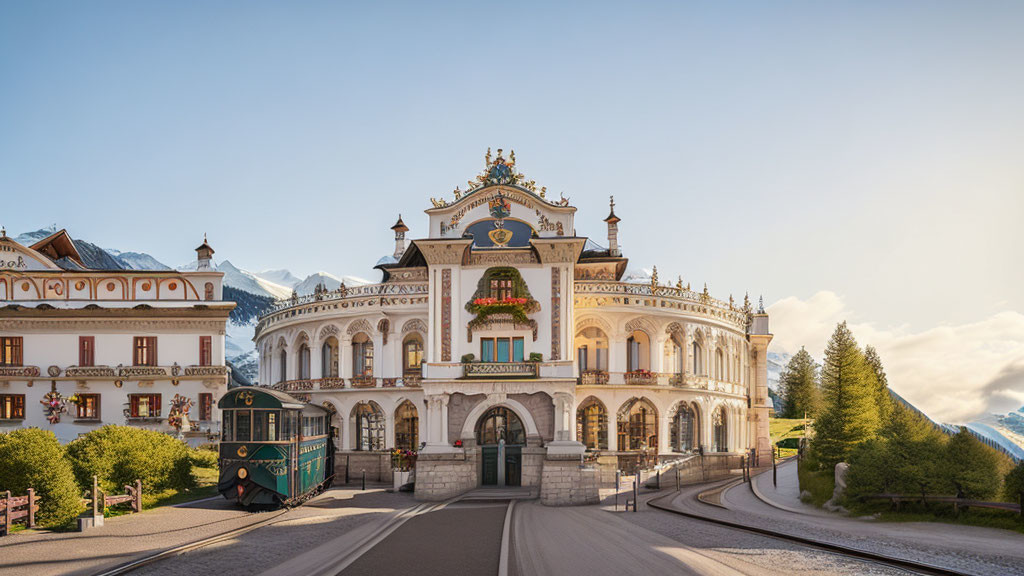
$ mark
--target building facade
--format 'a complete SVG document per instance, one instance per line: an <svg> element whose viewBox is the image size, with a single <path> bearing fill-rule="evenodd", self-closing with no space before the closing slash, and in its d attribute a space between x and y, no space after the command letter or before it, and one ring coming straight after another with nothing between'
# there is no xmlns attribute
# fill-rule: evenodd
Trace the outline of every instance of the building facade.
<svg viewBox="0 0 1024 576"><path fill-rule="evenodd" d="M228 374L224 356L225 325L234 303L222 301L222 273L211 270L212 249L205 241L198 249L197 271L96 270L88 268L70 236L63 230L27 247L0 233L0 432L24 426L52 430L63 443L105 424L126 424L180 435L194 445L218 438L221 418L215 404L227 388Z"/></svg>
<svg viewBox="0 0 1024 576"><path fill-rule="evenodd" d="M707 293L659 283L656 276L641 283L622 282L627 262L618 245L618 219L613 208L607 218L608 248L575 234L575 210L565 198L555 200L516 170L514 152L505 158L500 149L495 157L488 150L484 171L450 199L431 199L428 234L406 245L407 227L400 217L394 228L396 250L377 265L384 278L377 284L347 287L281 302L259 320L255 338L259 359L259 381L332 409L339 434L338 474L385 478L390 472L389 449L418 450L416 493L420 499L442 499L482 485L537 486L544 502L558 504L593 501L599 485L612 480L616 469L631 470L693 452L708 454L769 453L766 349L770 339L767 315L744 304L714 299Z"/></svg>

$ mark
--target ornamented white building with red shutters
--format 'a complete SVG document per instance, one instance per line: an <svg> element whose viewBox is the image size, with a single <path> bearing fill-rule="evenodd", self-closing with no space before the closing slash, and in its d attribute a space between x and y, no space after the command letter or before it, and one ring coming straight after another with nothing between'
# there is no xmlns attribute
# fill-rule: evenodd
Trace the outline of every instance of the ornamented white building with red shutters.
<svg viewBox="0 0 1024 576"><path fill-rule="evenodd" d="M622 281L628 260L620 252L614 202L607 218L608 248L574 234L576 209L564 198L555 200L516 170L515 154L488 153L484 171L450 199L432 199L428 233L406 245L407 226L400 217L395 226L396 251L377 265L383 276L379 284L339 288L281 302L259 319L255 338L259 359L259 382L331 408L338 431L338 475L363 473L384 479L390 474L388 450L417 450L416 495L423 499L443 499L484 484L538 486L545 503L577 503L596 499L596 486L614 479L614 470L644 467L699 451L706 455L769 454L766 350L770 339L767 314L745 302L723 301L681 285L663 285L654 278L641 284Z"/></svg>
<svg viewBox="0 0 1024 576"><path fill-rule="evenodd" d="M68 232L61 230L27 247L0 232L0 431L26 426L52 430L63 443L105 424L126 424L180 435L194 445L218 439L221 418L215 403L227 389L228 375L224 354L226 320L235 303L222 301L222 274L210 268L213 249L204 241L198 249L197 271L103 270L88 268Z"/></svg>

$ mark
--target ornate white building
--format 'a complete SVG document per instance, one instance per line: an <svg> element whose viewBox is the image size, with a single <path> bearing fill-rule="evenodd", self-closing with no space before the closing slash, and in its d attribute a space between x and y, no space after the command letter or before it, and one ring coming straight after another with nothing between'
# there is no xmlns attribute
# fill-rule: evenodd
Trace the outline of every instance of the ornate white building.
<svg viewBox="0 0 1024 576"><path fill-rule="evenodd" d="M400 217L394 228L396 251L376 266L384 275L380 284L341 288L279 303L259 320L255 338L259 359L259 381L332 408L339 431L338 475L387 477L390 460L384 451L394 448L417 450L416 495L423 499L442 499L483 484L538 485L545 503L573 503L594 500L597 484L610 481L616 469L630 469L696 451L708 454L769 453L766 349L771 338L765 312L715 298L680 285L671 288L654 280L640 284L621 281L627 262L619 250L614 202L608 218L608 249L575 234L575 210L566 199L553 200L516 170L514 152L505 158L500 149L494 158L488 150L485 171L450 200L432 199L427 236L405 245L406 226ZM601 474L579 465L588 452Z"/></svg>
<svg viewBox="0 0 1024 576"><path fill-rule="evenodd" d="M220 418L217 401L227 388L228 373L224 356L225 324L235 303L222 301L222 274L209 268L213 251L205 241L198 249L198 270L193 272L89 269L67 232L62 229L30 246L23 246L0 231L0 431L26 426L52 430L63 443L105 424L126 424L183 435L191 444L205 443L219 434Z"/></svg>

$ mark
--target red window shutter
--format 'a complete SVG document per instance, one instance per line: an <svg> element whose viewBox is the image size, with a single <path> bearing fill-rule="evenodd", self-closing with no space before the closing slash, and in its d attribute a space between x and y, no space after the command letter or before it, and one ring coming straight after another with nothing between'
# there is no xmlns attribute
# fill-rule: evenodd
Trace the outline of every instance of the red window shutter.
<svg viewBox="0 0 1024 576"><path fill-rule="evenodd" d="M130 398L130 415L133 417L138 417L139 413L139 397L133 394Z"/></svg>
<svg viewBox="0 0 1024 576"><path fill-rule="evenodd" d="M149 366L158 366L157 347L157 337L148 337L149 359Z"/></svg>
<svg viewBox="0 0 1024 576"><path fill-rule="evenodd" d="M157 394L152 396L151 395L150 404L152 408L152 415L159 416L161 412L161 395Z"/></svg>
<svg viewBox="0 0 1024 576"><path fill-rule="evenodd" d="M133 342L133 365L137 366L142 365L143 353L142 355L143 347L143 337L134 337Z"/></svg>
<svg viewBox="0 0 1024 576"><path fill-rule="evenodd" d="M204 366L208 366L212 364L212 336L200 336L200 358L199 363Z"/></svg>
<svg viewBox="0 0 1024 576"><path fill-rule="evenodd" d="M16 414L18 418L24 418L24 409L25 395L19 395L15 397L16 410Z"/></svg>

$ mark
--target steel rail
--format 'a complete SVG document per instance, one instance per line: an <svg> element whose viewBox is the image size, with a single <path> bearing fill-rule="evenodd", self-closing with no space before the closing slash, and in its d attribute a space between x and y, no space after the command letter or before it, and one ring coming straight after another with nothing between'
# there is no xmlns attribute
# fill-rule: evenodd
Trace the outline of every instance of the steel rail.
<svg viewBox="0 0 1024 576"><path fill-rule="evenodd" d="M791 534L701 515L676 509L656 501L675 496L675 491L663 496L656 495L646 501L647 505L655 509L731 528L800 544L834 553L922 574L938 576L971 576L966 573L934 565L881 554L838 544L803 537Z"/></svg>

